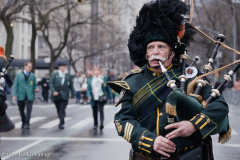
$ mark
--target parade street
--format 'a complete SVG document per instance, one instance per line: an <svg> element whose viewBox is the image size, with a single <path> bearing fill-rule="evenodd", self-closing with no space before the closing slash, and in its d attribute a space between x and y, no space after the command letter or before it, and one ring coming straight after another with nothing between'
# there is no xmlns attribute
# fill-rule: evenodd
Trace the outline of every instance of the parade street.
<svg viewBox="0 0 240 160"><path fill-rule="evenodd" d="M59 120L57 116L56 110L54 105L49 103L50 104L34 104L33 107L30 129L21 129L21 120L19 115L18 106L9 106L7 112L10 118L15 124L15 129L9 132L1 133L1 138L0 147L2 160L10 159L19 160L37 160L41 159L64 160L69 159L92 160L127 160L130 148L130 144L120 137L119 138L113 122L114 112L114 105L105 105L105 127L101 133L98 127L97 133L93 131L93 125L92 110L89 105L85 105L69 104L66 111L67 113L65 120L65 129L62 130L58 128ZM239 123L240 111L239 107L230 105L230 109L229 118L232 129L232 137L230 141L223 145L218 143L218 135L213 136L214 156L216 160L240 160L240 137L239 139L240 128Z"/></svg>

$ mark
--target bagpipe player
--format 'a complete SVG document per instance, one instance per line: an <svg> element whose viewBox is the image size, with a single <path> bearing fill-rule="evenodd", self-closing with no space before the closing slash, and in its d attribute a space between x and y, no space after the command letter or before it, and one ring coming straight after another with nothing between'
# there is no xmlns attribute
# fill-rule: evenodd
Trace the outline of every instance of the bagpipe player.
<svg viewBox="0 0 240 160"><path fill-rule="evenodd" d="M162 159L175 160L181 160L185 159L194 160L213 160L212 146L210 134L214 131L218 133L218 127L228 113L228 106L223 97L219 97L200 113L187 120L177 122L175 118L175 123L169 124L165 107L166 103L166 99L172 90L167 86L167 80L160 67L159 60L165 63L163 64L171 78L176 81L176 85L179 87L180 83L178 79L182 71L182 65L180 62L180 57L184 52L185 48L189 45L190 40L193 40L194 30L187 22L189 17L185 16L189 11L189 6L180 0L155 0L143 5L136 19L135 25L130 34L128 42L128 47L130 54L130 58L139 68L131 70L129 75L122 81L113 81L107 83L111 88L120 94L118 101L116 102L114 122L119 136L121 136L132 145L132 149L130 153L130 159L139 160L158 160ZM211 94L212 85L208 83L202 90L200 94L204 99ZM186 83L186 87L195 77L202 73L198 70L192 72ZM201 145L203 140L209 143L205 146Z"/></svg>

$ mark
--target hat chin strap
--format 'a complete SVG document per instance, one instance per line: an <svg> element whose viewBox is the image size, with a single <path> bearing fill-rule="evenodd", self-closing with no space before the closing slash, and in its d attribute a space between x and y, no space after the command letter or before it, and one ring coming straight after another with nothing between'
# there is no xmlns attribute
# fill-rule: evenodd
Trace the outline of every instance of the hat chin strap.
<svg viewBox="0 0 240 160"><path fill-rule="evenodd" d="M170 53L166 59L162 64L164 64L170 57L171 56L173 51L172 52L172 48L170 52ZM159 67L160 67L160 66L159 65Z"/></svg>

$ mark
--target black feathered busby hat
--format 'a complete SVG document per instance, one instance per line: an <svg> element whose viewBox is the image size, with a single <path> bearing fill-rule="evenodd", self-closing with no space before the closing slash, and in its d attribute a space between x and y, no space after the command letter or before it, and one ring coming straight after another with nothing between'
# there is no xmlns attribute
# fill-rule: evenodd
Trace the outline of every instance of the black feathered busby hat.
<svg viewBox="0 0 240 160"><path fill-rule="evenodd" d="M130 58L136 65L140 67L146 64L147 60L145 57L147 44L154 41L162 41L168 44L171 48L175 50L175 54L174 58L178 60L181 54L183 54L185 47L189 46L189 41L194 39L191 37L195 34L194 30L188 23L188 19L186 15L190 12L190 6L180 0L155 0L148 3L144 4L139 13L136 19L136 24L130 34L130 37L128 41L128 46L130 53ZM180 43L184 43L186 45L181 45Z"/></svg>

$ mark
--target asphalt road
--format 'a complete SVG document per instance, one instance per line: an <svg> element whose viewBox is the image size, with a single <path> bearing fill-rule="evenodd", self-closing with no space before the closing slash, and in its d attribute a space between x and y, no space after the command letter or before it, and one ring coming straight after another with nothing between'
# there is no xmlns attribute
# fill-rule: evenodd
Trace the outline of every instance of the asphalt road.
<svg viewBox="0 0 240 160"><path fill-rule="evenodd" d="M0 152L2 160L8 159L21 160L38 160L42 159L61 160L75 159L84 160L127 160L131 145L122 138L118 136L113 123L114 111L114 105L105 105L105 127L101 133L98 129L95 133L93 130L93 124L92 111L89 105L82 105L72 104L68 105L65 126L65 130L61 130L57 127L59 123L55 108L53 104L34 104L32 114L30 130L22 129L20 128L21 124L18 108L17 106L9 106L7 112L9 116L15 124L16 128L9 132L1 133ZM240 107L230 105L230 110L229 117L231 126L233 130L231 140L225 144L219 144L217 141L218 135L213 136L214 154L216 160L240 160L240 140L239 136L240 130L239 124L240 116Z"/></svg>

